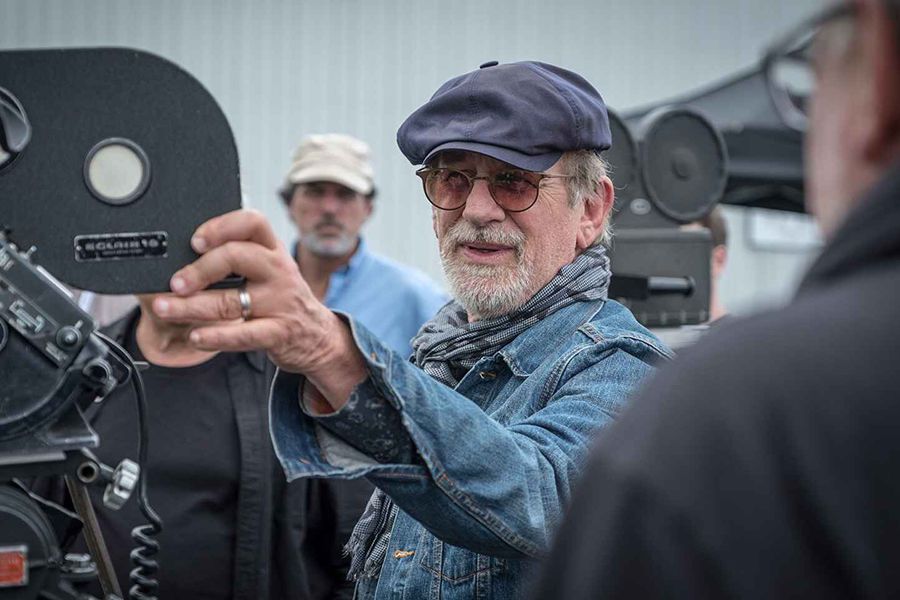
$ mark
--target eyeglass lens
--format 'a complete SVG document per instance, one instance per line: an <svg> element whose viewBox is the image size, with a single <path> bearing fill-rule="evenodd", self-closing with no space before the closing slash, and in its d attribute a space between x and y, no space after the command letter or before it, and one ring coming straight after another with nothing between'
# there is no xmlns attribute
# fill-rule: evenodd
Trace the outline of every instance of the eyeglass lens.
<svg viewBox="0 0 900 600"><path fill-rule="evenodd" d="M486 177L491 195L500 206L509 211L521 211L530 207L537 198L539 180L539 176L517 171L504 171ZM426 174L425 189L430 201L440 208L455 209L464 205L477 179L483 177L473 177L464 172L451 169L435 169Z"/></svg>

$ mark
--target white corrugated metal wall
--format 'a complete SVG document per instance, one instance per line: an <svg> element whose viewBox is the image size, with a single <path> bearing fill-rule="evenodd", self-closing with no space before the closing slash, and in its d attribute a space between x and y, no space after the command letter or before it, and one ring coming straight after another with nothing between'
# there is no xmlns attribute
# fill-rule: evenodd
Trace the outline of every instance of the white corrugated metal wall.
<svg viewBox="0 0 900 600"><path fill-rule="evenodd" d="M756 61L765 42L820 4L818 0L471 0L71 0L0 0L0 49L111 45L135 47L153 52L179 63L204 83L221 104L232 125L240 153L244 186L250 204L271 216L284 240L291 238L291 227L275 194L297 140L310 132L343 131L365 139L374 150L380 194L375 215L367 230L373 248L441 277L430 222L430 211L407 164L393 142L397 126L445 80L488 61L542 60L577 70L595 84L612 107L626 108L665 98L709 82ZM743 215L728 212L735 237L733 266L726 275L725 299L738 309L785 296L806 258L805 254L753 251L744 241Z"/></svg>

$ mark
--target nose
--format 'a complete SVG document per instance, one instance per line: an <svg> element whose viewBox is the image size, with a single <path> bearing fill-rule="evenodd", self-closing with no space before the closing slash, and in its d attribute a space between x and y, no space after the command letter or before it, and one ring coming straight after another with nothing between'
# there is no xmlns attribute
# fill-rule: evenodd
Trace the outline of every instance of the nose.
<svg viewBox="0 0 900 600"><path fill-rule="evenodd" d="M319 205L322 211L334 214L336 213L341 205L341 200L336 193L326 193L320 198Z"/></svg>
<svg viewBox="0 0 900 600"><path fill-rule="evenodd" d="M463 209L462 217L474 224L481 226L496 221L503 221L506 217L506 212L493 199L490 193L487 182L484 180L480 179L475 181L466 203Z"/></svg>

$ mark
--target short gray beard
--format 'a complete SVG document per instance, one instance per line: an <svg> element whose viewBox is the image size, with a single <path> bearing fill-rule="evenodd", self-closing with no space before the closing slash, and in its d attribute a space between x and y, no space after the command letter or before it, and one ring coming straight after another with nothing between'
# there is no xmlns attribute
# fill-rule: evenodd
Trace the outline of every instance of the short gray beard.
<svg viewBox="0 0 900 600"><path fill-rule="evenodd" d="M346 233L342 233L336 238L332 237L324 238L313 231L300 236L300 243L312 253L317 256L327 258L336 258L345 256L352 252L357 242L357 237Z"/></svg>
<svg viewBox="0 0 900 600"><path fill-rule="evenodd" d="M526 295L531 285L530 276L532 269L524 254L525 236L520 232L509 232L487 227L478 227L461 218L444 235L440 243L441 262L449 285L455 298L472 318L491 318L510 313L524 304L528 299ZM474 265L463 261L456 252L460 244L483 243L505 245L515 249L517 264L513 266Z"/></svg>

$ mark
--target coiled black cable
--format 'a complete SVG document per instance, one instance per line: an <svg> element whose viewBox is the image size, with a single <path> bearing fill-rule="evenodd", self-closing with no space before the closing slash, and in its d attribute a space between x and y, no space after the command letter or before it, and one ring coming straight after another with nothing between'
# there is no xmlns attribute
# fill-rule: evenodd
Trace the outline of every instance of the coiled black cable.
<svg viewBox="0 0 900 600"><path fill-rule="evenodd" d="M132 585L128 592L130 600L157 600L158 582L154 577L158 569L158 563L152 558L159 552L160 544L154 537L162 531L162 521L149 504L147 492L148 420L145 390L137 366L129 354L117 343L100 332L95 333L106 343L114 354L129 366L129 376L135 391L137 405L139 426L138 441L138 463L140 468L138 487L138 505L148 523L134 528L132 532L132 538L138 545L129 555L135 567L129 574Z"/></svg>

